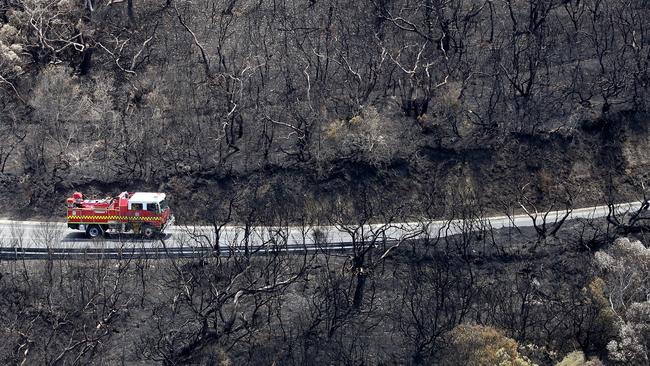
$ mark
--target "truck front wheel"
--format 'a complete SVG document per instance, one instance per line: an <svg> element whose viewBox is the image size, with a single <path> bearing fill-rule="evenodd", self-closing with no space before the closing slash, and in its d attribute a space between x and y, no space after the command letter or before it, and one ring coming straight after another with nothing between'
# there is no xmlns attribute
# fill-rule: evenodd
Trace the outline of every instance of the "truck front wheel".
<svg viewBox="0 0 650 366"><path fill-rule="evenodd" d="M157 231L153 226L149 225L143 225L141 229L141 232L144 237L148 239L151 239L155 237L157 233Z"/></svg>
<svg viewBox="0 0 650 366"><path fill-rule="evenodd" d="M87 236L92 239L94 239L99 237L104 233L99 225L89 225L86 231Z"/></svg>

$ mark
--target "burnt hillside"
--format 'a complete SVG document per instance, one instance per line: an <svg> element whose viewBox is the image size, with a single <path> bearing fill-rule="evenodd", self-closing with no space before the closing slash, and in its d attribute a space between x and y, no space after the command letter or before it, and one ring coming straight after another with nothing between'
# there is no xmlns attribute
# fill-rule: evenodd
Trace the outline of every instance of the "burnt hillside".
<svg viewBox="0 0 650 366"><path fill-rule="evenodd" d="M318 201L357 185L420 195L431 189L444 196L452 185L491 203L496 196L511 201L525 185L543 200L546 192L565 197L579 185L590 190L580 203L602 201L604 181L633 187L647 169L648 57L648 8L644 1L404 1L280 1L165 1L3 1L0 7L0 139L0 179L5 197L2 207L24 217L50 213L72 189L106 193L126 189L156 189L172 191L178 203L216 193L228 197L230 187L276 181L288 182Z"/></svg>
<svg viewBox="0 0 650 366"><path fill-rule="evenodd" d="M650 126L650 2L641 0L43 0L0 0L0 263L0 364L324 365L645 366L650 358L650 214ZM166 191L179 224L155 240L120 233L89 238L64 226L64 199L75 191L101 196L125 191ZM389 236L401 219L418 225L418 235ZM596 219L589 207L606 204ZM225 236L225 226L237 226L236 235ZM178 258L189 246L197 256ZM508 215L497 221L484 220L489 215ZM93 222L97 234L107 223ZM492 227L492 222L508 222L506 227ZM631 200L642 204L614 206Z"/></svg>

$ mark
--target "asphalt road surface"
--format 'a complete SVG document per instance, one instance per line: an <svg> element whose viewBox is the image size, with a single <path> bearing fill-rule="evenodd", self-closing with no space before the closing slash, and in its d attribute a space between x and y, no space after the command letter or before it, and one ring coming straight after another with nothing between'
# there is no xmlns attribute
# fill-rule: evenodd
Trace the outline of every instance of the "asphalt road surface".
<svg viewBox="0 0 650 366"><path fill-rule="evenodd" d="M137 257L159 258L164 257L193 257L211 255L239 255L247 253L270 253L278 251L297 251L301 252L337 250L342 251L353 249L353 243L362 242L366 245L396 246L403 242L428 236L433 238L454 235L464 231L475 231L513 227L534 227L534 220L527 214L510 215L468 220L457 219L364 225L336 225L305 228L301 227L254 227L226 226L220 232L218 241L213 226L175 226L167 229L163 236L155 240L147 240L138 235L126 234L119 235L113 234L100 239L87 239L84 232L68 229L65 223L53 222L0 220L0 259L42 259L51 258L60 259L97 257L112 258ZM609 211L607 205L572 210L566 220L606 217ZM560 220L565 216L566 210L547 212L531 213L540 225L545 215L548 225ZM615 207L617 215L640 209L640 203L619 203Z"/></svg>

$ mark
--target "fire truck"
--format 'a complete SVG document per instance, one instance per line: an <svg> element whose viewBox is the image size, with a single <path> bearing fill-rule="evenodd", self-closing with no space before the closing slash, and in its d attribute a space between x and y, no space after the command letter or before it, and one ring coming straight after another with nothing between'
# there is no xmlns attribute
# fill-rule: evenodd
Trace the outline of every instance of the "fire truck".
<svg viewBox="0 0 650 366"><path fill-rule="evenodd" d="M67 226L72 229L84 231L89 238L96 238L108 233L126 233L130 232L142 235L146 238L153 238L162 233L164 229L173 223L174 219L165 199L165 193L142 192L122 192L118 196L101 199L86 198L81 192L75 192L66 200L67 216Z"/></svg>

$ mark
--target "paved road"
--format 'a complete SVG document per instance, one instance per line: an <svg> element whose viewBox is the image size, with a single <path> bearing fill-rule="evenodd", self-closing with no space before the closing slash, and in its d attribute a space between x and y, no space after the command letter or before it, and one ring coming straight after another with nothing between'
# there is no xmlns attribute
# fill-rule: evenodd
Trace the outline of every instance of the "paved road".
<svg viewBox="0 0 650 366"><path fill-rule="evenodd" d="M460 219L353 226L320 226L316 228L288 227L252 227L247 230L243 227L229 226L223 228L217 246L214 229L208 226L173 227L168 229L162 240L148 240L132 235L111 235L105 238L93 240L87 239L83 232L68 229L64 223L48 222L0 220L0 259L30 258L35 259L54 257L66 258L84 256L122 257L131 256L161 257L166 256L189 257L215 254L218 246L220 255L244 254L247 248L251 252L341 250L351 249L353 241L363 239L368 242L396 244L410 239L453 235L469 229L473 231L492 228L496 229L508 227L533 227L533 220L528 214L509 216L500 216L471 220ZM573 210L567 220L605 217L608 213L607 205ZM623 203L615 206L617 213L621 214L638 209L641 203ZM547 222L552 223L561 219L566 211L553 211L546 215ZM540 224L545 213L540 213L537 220Z"/></svg>

